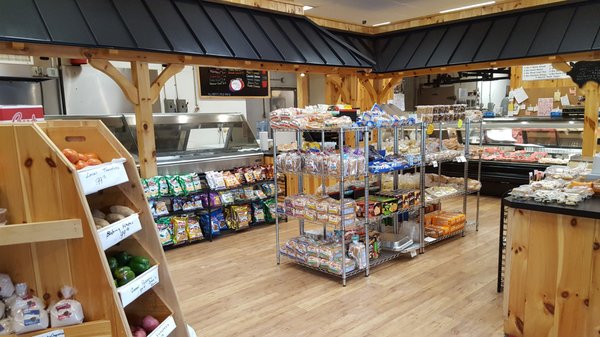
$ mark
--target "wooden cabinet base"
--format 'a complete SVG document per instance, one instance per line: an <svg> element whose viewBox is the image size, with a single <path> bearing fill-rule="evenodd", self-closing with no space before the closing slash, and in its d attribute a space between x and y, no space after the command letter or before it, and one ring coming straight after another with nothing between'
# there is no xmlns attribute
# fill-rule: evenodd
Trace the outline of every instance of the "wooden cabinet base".
<svg viewBox="0 0 600 337"><path fill-rule="evenodd" d="M508 218L507 255L507 273L505 277L504 308L504 331L507 335L517 337L540 336L598 336L600 332L600 220L514 208L510 208Z"/></svg>
<svg viewBox="0 0 600 337"><path fill-rule="evenodd" d="M17 337L33 337L41 335L55 331L64 331L64 337L112 337L110 321L104 320L100 321L86 322L82 324L72 326L42 330L24 334L21 334ZM9 337L16 337L17 335L9 335Z"/></svg>

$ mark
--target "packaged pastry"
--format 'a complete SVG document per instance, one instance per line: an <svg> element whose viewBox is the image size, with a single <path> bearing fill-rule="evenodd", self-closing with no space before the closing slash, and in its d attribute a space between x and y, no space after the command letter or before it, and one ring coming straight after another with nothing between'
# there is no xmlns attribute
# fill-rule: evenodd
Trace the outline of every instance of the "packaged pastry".
<svg viewBox="0 0 600 337"><path fill-rule="evenodd" d="M15 288L9 275L0 273L0 298L7 298L13 295Z"/></svg>
<svg viewBox="0 0 600 337"><path fill-rule="evenodd" d="M84 321L84 315L81 303L73 299L72 299L76 292L74 288L65 285L61 290L63 298L52 306L50 309L50 315L51 327L61 327L80 324Z"/></svg>
<svg viewBox="0 0 600 337"><path fill-rule="evenodd" d="M5 336L10 335L14 333L13 328L13 319L9 317L8 317L4 319L0 319L0 336Z"/></svg>
<svg viewBox="0 0 600 337"><path fill-rule="evenodd" d="M44 302L39 298L29 294L27 284L23 283L20 283L15 286L17 297L11 308L11 312L13 320L13 329L16 334L20 334L48 328L49 322L49 318L48 313L45 309Z"/></svg>

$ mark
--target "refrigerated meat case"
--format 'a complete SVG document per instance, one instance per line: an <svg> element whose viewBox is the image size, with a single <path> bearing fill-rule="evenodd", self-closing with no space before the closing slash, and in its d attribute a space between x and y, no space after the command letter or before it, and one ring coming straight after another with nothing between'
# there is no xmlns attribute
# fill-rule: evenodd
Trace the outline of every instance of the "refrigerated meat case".
<svg viewBox="0 0 600 337"><path fill-rule="evenodd" d="M469 138L471 144L479 144L479 138L483 136L483 153L490 152L492 148L504 151L519 151L529 154L536 152L546 152L548 157L560 159L569 159L574 156L581 156L581 151L583 128L583 118L521 117L514 117L510 118L487 118L483 120L483 135L471 132ZM529 183L529 173L535 170L544 170L550 165L555 165L555 163L525 162L514 161L499 155L495 160L490 160L493 156L484 156L482 162L481 176L482 188L481 193L485 195L502 196L512 188ZM462 176L462 165L450 163L443 168L442 173L451 176ZM461 130L453 130L449 128L446 134L442 135L445 140L456 136L460 144L465 144L466 134ZM469 160L470 172L474 172L478 164L475 156Z"/></svg>
<svg viewBox="0 0 600 337"><path fill-rule="evenodd" d="M226 170L238 167L259 164L263 163L263 153L259 147L254 134L243 114L237 113L161 113L153 115L156 141L158 175L174 175L217 170ZM126 113L119 115L74 115L46 116L46 119L89 120L101 120L133 156L139 165L136 131L136 121L135 114Z"/></svg>

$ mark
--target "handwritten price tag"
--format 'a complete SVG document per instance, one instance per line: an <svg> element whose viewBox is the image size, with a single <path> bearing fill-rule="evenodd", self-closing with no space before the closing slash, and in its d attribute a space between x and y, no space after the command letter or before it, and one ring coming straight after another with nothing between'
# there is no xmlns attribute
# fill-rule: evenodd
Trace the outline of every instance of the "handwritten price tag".
<svg viewBox="0 0 600 337"><path fill-rule="evenodd" d="M142 229L138 214L134 214L99 230L98 232L101 242L102 248L105 250L113 246L138 231Z"/></svg>
<svg viewBox="0 0 600 337"><path fill-rule="evenodd" d="M437 168L438 166L438 162L437 161L433 161L432 164L434 168Z"/></svg>
<svg viewBox="0 0 600 337"><path fill-rule="evenodd" d="M170 333L175 330L176 326L173 316L169 316L153 331L147 336L150 337L165 337L169 336Z"/></svg>
<svg viewBox="0 0 600 337"><path fill-rule="evenodd" d="M91 166L78 171L79 178L84 191L86 195L94 193L106 188L120 184L129 181L123 164L126 160L122 158L120 159L116 159L111 162L95 166Z"/></svg>
<svg viewBox="0 0 600 337"><path fill-rule="evenodd" d="M137 298L157 284L159 283L158 265L152 267L147 271L137 277L132 281L118 288L117 290L120 295L121 300L123 307L127 306Z"/></svg>
<svg viewBox="0 0 600 337"><path fill-rule="evenodd" d="M34 337L65 337L65 333L64 330L55 330L49 332L37 335L32 336Z"/></svg>

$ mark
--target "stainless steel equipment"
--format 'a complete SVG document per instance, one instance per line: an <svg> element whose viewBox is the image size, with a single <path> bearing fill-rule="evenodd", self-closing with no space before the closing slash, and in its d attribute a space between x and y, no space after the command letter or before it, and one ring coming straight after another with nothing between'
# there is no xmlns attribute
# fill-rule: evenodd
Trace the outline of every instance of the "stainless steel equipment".
<svg viewBox="0 0 600 337"><path fill-rule="evenodd" d="M192 172L204 172L212 170L222 170L262 163L263 157L252 131L243 115L238 113L178 113L174 114L155 114L153 119L156 137L156 149L159 175L182 174ZM137 152L136 122L134 113L120 115L84 115L50 116L46 119L97 119L102 121L113 133L137 160Z"/></svg>

